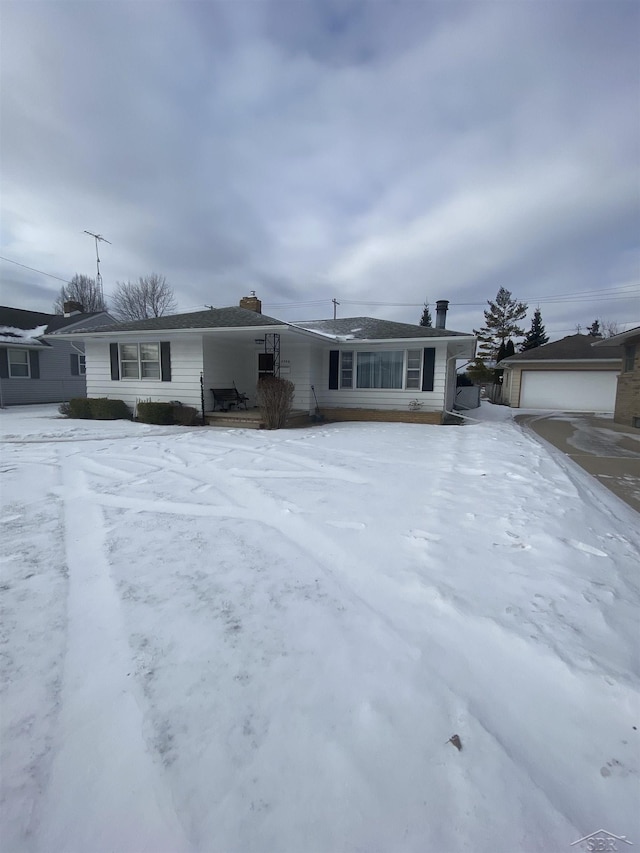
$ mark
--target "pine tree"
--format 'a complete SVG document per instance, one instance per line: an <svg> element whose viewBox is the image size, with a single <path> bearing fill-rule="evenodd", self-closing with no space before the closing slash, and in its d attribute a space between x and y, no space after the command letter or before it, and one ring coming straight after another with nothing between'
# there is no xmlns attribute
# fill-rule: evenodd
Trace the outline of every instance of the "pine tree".
<svg viewBox="0 0 640 853"><path fill-rule="evenodd" d="M421 319L419 325L425 327L432 327L432 319L429 307L428 302L425 302L423 311Z"/></svg>
<svg viewBox="0 0 640 853"><path fill-rule="evenodd" d="M473 330L480 342L479 355L495 359L499 352L500 344L506 345L507 339L525 336L525 332L517 325L518 321L525 318L528 306L524 303L516 301L512 296L511 292L500 286L495 302L488 300L489 309L484 310L485 326L479 330Z"/></svg>
<svg viewBox="0 0 640 853"><path fill-rule="evenodd" d="M587 327L587 335L593 337L603 337L602 333L600 329L600 323L598 319L595 319L591 326Z"/></svg>
<svg viewBox="0 0 640 853"><path fill-rule="evenodd" d="M525 338L520 348L524 352L536 348L547 343L550 339L546 334L545 328L542 322L541 313L538 307L534 313L530 329Z"/></svg>
<svg viewBox="0 0 640 853"><path fill-rule="evenodd" d="M513 342L510 338L506 344L505 349L505 353L504 357L507 358L515 354L515 347Z"/></svg>

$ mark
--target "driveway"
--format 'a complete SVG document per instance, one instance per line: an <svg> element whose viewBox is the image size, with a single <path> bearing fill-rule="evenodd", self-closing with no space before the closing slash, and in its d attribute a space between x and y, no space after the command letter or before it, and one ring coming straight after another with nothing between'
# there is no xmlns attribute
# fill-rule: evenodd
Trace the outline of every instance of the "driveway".
<svg viewBox="0 0 640 853"><path fill-rule="evenodd" d="M524 414L516 416L515 420L558 448L640 514L640 431L614 423L610 417L589 414L567 413L563 414Z"/></svg>

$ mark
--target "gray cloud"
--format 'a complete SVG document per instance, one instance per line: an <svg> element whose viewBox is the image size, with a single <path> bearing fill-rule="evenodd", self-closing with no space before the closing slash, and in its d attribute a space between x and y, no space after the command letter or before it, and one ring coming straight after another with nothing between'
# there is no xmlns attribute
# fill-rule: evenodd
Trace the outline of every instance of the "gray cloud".
<svg viewBox="0 0 640 853"><path fill-rule="evenodd" d="M360 301L414 304L445 297L452 301L451 326L467 330L482 323L482 308L454 303L484 303L502 285L540 305L548 329L562 331L601 315L624 322L640 322L640 289L620 291L615 286L639 281L640 157L637 44L640 8L629 2L573 4L307 2L221 3L4 3L2 45L2 255L62 277L94 270L93 246L83 229L98 230L114 243L102 252L105 286L155 270L168 276L182 308L232 303L252 288L285 319L329 315L331 297L343 300L342 315L369 313L415 322L421 313L415 307L348 305ZM48 311L60 283L1 263L4 303ZM547 305L545 297L602 289L603 300Z"/></svg>

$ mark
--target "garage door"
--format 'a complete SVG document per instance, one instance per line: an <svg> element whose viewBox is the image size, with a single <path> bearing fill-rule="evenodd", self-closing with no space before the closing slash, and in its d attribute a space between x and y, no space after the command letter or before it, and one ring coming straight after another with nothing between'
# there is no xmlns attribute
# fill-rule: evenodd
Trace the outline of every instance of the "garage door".
<svg viewBox="0 0 640 853"><path fill-rule="evenodd" d="M520 407L525 408L572 411L613 412L616 392L617 376L616 371L522 371Z"/></svg>

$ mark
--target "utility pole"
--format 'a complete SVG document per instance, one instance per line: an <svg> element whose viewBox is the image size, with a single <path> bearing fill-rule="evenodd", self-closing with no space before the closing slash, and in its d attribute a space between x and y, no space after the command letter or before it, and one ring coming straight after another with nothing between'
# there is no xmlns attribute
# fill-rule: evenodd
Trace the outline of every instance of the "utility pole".
<svg viewBox="0 0 640 853"><path fill-rule="evenodd" d="M100 271L100 261L98 247L98 242L105 242L112 246L112 244L99 234L86 230L83 232L93 237L95 241L97 270L96 283L102 303L104 304L104 297L102 279Z"/></svg>
<svg viewBox="0 0 640 853"><path fill-rule="evenodd" d="M334 298L330 301L332 301L334 308L333 318L335 322L337 316L337 306L341 304Z"/></svg>

